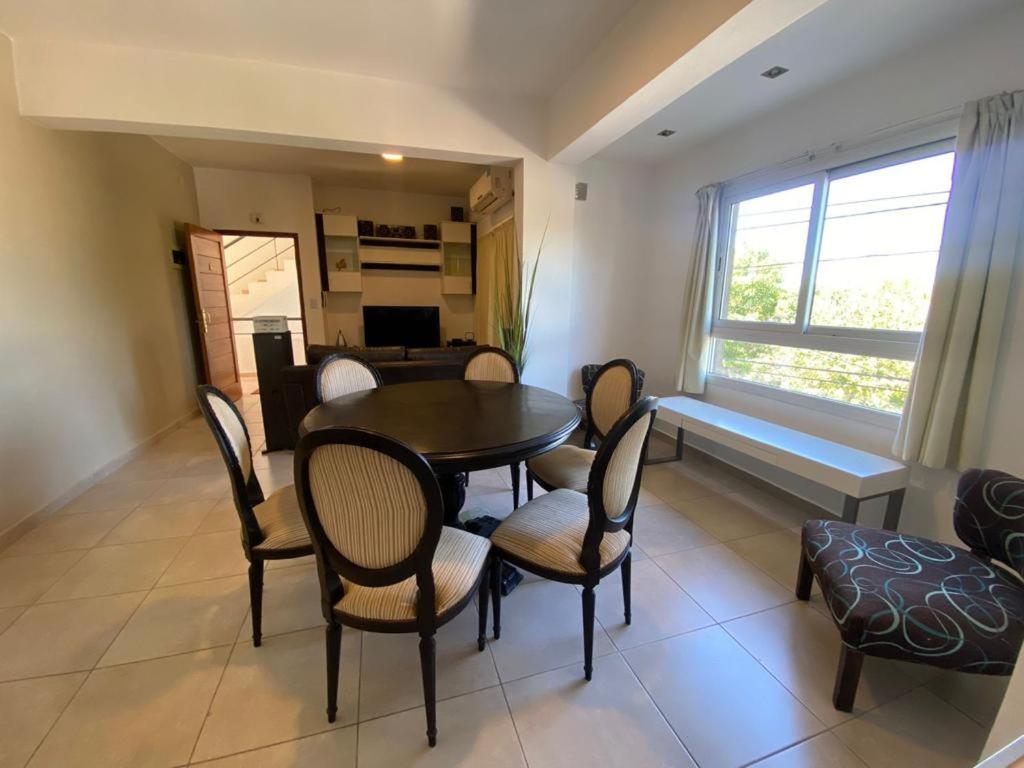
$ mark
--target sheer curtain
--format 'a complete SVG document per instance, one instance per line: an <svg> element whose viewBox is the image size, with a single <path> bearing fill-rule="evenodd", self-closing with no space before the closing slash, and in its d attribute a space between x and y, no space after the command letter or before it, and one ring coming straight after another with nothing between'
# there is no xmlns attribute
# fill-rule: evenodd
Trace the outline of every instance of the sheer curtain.
<svg viewBox="0 0 1024 768"><path fill-rule="evenodd" d="M1024 252L1024 91L998 95L965 105L958 131L954 175L930 308L905 407L894 445L895 455L931 467L969 467L981 459L990 393L1014 268Z"/></svg>
<svg viewBox="0 0 1024 768"><path fill-rule="evenodd" d="M704 393L710 348L710 332L712 320L714 289L712 277L714 273L714 264L718 230L721 185L713 184L701 188L697 193L699 206L694 242L693 257L685 289L686 303L682 345L676 388L689 393Z"/></svg>
<svg viewBox="0 0 1024 768"><path fill-rule="evenodd" d="M496 287L504 280L507 270L515 268L516 259L515 226L514 219L510 218L490 231L479 239L477 246L477 290L475 300L474 326L476 342L480 344L497 345L498 336L496 328L497 294Z"/></svg>

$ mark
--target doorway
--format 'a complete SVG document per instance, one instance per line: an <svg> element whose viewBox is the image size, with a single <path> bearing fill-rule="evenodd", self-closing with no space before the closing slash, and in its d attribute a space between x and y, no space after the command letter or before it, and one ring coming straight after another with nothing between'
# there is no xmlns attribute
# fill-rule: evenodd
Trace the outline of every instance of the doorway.
<svg viewBox="0 0 1024 768"><path fill-rule="evenodd" d="M224 260L232 326L239 374L247 379L255 379L256 367L253 340L254 318L262 316L286 316L290 332L295 364L305 364L305 325L297 233L290 233L219 230L224 242Z"/></svg>

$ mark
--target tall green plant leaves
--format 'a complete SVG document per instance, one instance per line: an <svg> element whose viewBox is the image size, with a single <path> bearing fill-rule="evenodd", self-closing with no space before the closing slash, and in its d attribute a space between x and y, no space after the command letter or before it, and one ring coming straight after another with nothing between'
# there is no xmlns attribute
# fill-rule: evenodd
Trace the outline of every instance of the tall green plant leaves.
<svg viewBox="0 0 1024 768"><path fill-rule="evenodd" d="M539 263L550 221L550 215L541 236L536 256L528 270L525 264L518 238L516 237L516 251L511 263L506 264L499 279L494 281L494 301L498 341L500 346L514 358L521 371L525 369L527 358L527 346L532 314L534 290Z"/></svg>

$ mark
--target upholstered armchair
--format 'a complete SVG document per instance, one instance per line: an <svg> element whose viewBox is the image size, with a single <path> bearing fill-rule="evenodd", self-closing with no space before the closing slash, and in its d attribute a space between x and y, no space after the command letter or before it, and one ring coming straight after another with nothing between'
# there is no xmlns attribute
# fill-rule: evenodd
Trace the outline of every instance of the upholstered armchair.
<svg viewBox="0 0 1024 768"><path fill-rule="evenodd" d="M1013 671L1024 634L1024 480L998 471L973 469L960 476L954 510L954 524L957 535L970 550L922 538L830 520L807 521L803 526L801 559L796 594L802 600L809 599L813 578L818 582L843 643L833 696L836 709L851 711L865 654L978 674L1009 675Z"/></svg>

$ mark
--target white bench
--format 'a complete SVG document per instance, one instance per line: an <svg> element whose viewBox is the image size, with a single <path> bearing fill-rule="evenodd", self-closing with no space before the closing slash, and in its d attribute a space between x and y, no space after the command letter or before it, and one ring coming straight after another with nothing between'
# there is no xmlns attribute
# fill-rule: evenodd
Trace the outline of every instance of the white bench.
<svg viewBox="0 0 1024 768"><path fill-rule="evenodd" d="M676 455L665 459L652 459L649 464L682 459L684 433L688 431L842 493L845 497L842 518L846 522L856 522L861 501L888 496L883 527L892 530L897 528L910 469L898 461L859 450L688 397L678 396L659 399L658 419L677 427Z"/></svg>

